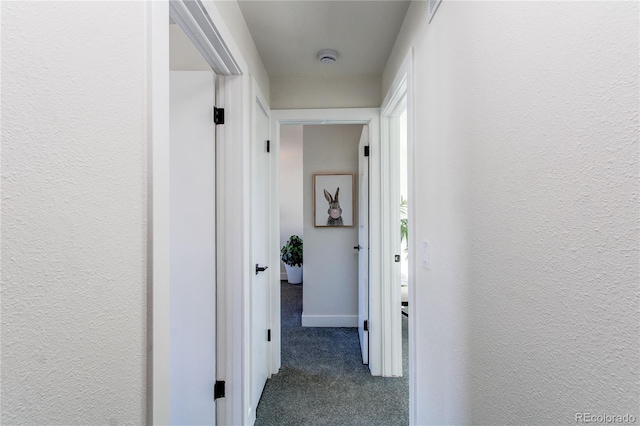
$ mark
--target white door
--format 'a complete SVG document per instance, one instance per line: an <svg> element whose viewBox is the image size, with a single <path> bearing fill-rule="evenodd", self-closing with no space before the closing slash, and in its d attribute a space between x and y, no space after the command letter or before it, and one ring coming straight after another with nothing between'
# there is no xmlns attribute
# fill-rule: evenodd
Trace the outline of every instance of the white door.
<svg viewBox="0 0 640 426"><path fill-rule="evenodd" d="M358 259L359 305L358 314L359 318L358 327L363 363L368 365L369 361L369 335L368 328L365 330L365 320L368 324L369 318L369 157L365 155L365 146L368 150L369 142L369 126L364 124L359 145L359 185L358 210L359 214L358 229Z"/></svg>
<svg viewBox="0 0 640 426"><path fill-rule="evenodd" d="M215 130L212 118L212 108L214 104L214 73L205 71L172 71L170 75L170 385L170 414L171 424L190 425L215 425L215 408L213 390L215 379L216 320L215 247Z"/></svg>
<svg viewBox="0 0 640 426"><path fill-rule="evenodd" d="M252 269L251 296L251 404L254 414L259 401L268 376L269 357L267 344L268 324L269 283L268 278L270 272L262 269L268 267L279 267L279 265L268 265L268 241L270 221L269 212L269 154L266 149L269 137L269 112L256 98L254 106L255 125L252 151L252 178L251 199L252 229L251 233L252 247Z"/></svg>

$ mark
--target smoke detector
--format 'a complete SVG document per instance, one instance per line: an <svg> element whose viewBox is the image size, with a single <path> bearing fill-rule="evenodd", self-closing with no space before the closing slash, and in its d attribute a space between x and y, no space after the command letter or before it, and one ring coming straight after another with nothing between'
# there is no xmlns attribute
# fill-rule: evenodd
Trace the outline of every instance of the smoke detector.
<svg viewBox="0 0 640 426"><path fill-rule="evenodd" d="M318 52L318 58L322 64L331 64L336 62L338 57L338 52L332 49L324 49Z"/></svg>

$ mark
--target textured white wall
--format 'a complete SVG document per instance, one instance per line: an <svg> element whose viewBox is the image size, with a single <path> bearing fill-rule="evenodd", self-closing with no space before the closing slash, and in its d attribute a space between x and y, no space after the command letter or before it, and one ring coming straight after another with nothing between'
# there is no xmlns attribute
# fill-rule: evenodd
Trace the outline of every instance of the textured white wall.
<svg viewBox="0 0 640 426"><path fill-rule="evenodd" d="M137 2L2 2L2 334L2 424L142 424L145 420L146 279L146 88L145 4Z"/></svg>
<svg viewBox="0 0 640 426"><path fill-rule="evenodd" d="M639 304L638 163L638 3L606 2L443 2L431 24L427 24L426 4L413 2L384 77L388 84L411 44L415 50L415 108L416 232L418 241L431 240L431 271L417 269L415 277L418 364L416 370L418 424L573 424L575 412L640 415L638 408L640 357L638 313Z"/></svg>
<svg viewBox="0 0 640 426"><path fill-rule="evenodd" d="M311 321L323 321L323 319L309 319L318 316L336 317L336 321L353 321L353 326L357 326L358 290L357 252L352 248L358 244L357 217L357 210L355 214L356 227L348 228L315 228L313 222L313 173L329 172L358 173L358 145L362 131L362 125L308 125L303 127L304 151L304 258L303 323Z"/></svg>
<svg viewBox="0 0 640 426"><path fill-rule="evenodd" d="M381 78L378 76L368 77L338 78L331 79L311 78L271 78L271 99L270 103L272 109L302 109L325 108L344 108L351 107L356 108L379 107L382 101L381 94Z"/></svg>
<svg viewBox="0 0 640 426"><path fill-rule="evenodd" d="M303 125L282 125L280 129L280 247L284 246L291 235L297 235L304 239L303 230ZM284 263L281 262L281 273L285 272Z"/></svg>

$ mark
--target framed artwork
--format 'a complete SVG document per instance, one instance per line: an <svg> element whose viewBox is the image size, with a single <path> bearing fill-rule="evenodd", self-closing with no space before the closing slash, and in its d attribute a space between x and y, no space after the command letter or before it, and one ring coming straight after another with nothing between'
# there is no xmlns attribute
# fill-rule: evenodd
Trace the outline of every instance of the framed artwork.
<svg viewBox="0 0 640 426"><path fill-rule="evenodd" d="M355 202L354 193L355 175L352 173L319 173L313 175L314 181L314 227L354 227L354 218Z"/></svg>

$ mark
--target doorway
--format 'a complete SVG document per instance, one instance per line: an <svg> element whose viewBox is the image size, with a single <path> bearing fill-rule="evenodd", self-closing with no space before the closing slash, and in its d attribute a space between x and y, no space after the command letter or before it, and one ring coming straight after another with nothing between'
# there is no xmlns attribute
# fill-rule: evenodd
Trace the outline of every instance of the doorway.
<svg viewBox="0 0 640 426"><path fill-rule="evenodd" d="M356 327L358 323L358 298L357 294L358 268L358 234L360 226L358 185L359 145L363 124L309 124L305 125L281 125L279 142L280 176L280 248L292 238L302 238L304 250L303 275L304 284L300 284L296 278L288 276L284 262L281 262L281 279L300 285L304 294L304 311L301 317L301 325L307 327ZM340 208L338 216L328 220L329 199Z"/></svg>
<svg viewBox="0 0 640 426"><path fill-rule="evenodd" d="M391 269L391 279L393 296L400 295L399 300L394 298L396 301L393 309L392 326L393 331L392 352L394 375L404 376L409 374L408 351L410 304L409 303L409 290L412 277L409 264L410 252L409 235L413 233L411 229L412 224L409 220L408 213L412 202L408 188L408 161L407 110L406 95L403 95L383 119L388 123L386 127L389 133L390 183L390 197L391 245L395 251L393 265Z"/></svg>
<svg viewBox="0 0 640 426"><path fill-rule="evenodd" d="M408 150L407 127L407 112L405 103L403 110L398 118L399 122L399 157L400 163L399 167L400 191L400 257L401 255L400 270L401 299L402 315L409 316L408 292L409 282L409 246L408 242L409 234L408 210L409 206L408 177ZM405 335L403 331L403 339L405 339Z"/></svg>
<svg viewBox="0 0 640 426"><path fill-rule="evenodd" d="M416 249L415 230L413 226L415 191L413 181L415 166L413 162L413 71L412 51L410 49L389 88L381 107L381 137L388 161L383 168L384 180L390 183L383 190L388 201L385 205L385 226L389 227L389 247L393 252L386 256L391 286L389 313L389 339L392 343L390 354L390 366L394 376L409 375L409 410L410 424L415 424L417 408L415 399L416 391L415 368L417 356L414 344L418 326L415 320L415 312L421 308L413 304L415 297L414 281L417 254Z"/></svg>
<svg viewBox="0 0 640 426"><path fill-rule="evenodd" d="M170 70L169 91L170 151L169 155L170 207L170 381L170 424L215 424L216 406L211 396L212 379L216 376L216 240L215 234L216 184L215 125L212 121L210 113L215 102L216 75L177 23L169 23L169 64Z"/></svg>
<svg viewBox="0 0 640 426"><path fill-rule="evenodd" d="M242 181L234 175L233 163L227 158L235 153L229 139L242 129L234 124L221 133L213 118L213 107L227 105L228 111L241 117L243 105L235 101L241 89L232 75L241 74L241 68L230 52L203 42L213 35L220 35L213 22L220 22L219 16L211 19L201 2L176 0L171 2L149 2L147 7L150 20L148 49L149 71L148 221L148 291L147 422L160 424L183 423L209 424L238 422L242 410L237 408L238 395L230 392L228 398L217 399L217 379L232 380L243 373L234 367L242 362L231 354L233 337L225 308L229 299L236 300L236 294L216 285L233 267L223 256L237 246L237 239L220 233L221 222L230 232L243 226L230 221L230 213L223 209L230 194L236 194L234 182ZM192 68L183 68L171 53L172 33L181 37L178 48L173 49L174 54L196 53L198 65ZM205 73L205 78L176 78L171 68L184 72ZM191 120L207 128L195 141ZM222 168L220 164L230 164L232 168ZM186 341L184 346L178 344L182 337ZM197 269L198 277L190 276ZM187 383L189 377L194 378L193 383ZM172 123L177 117L180 124ZM186 398L190 401L179 405Z"/></svg>
<svg viewBox="0 0 640 426"><path fill-rule="evenodd" d="M287 133L286 127L295 126L321 127L328 124L360 124L357 138L358 144L363 137L363 127L370 131L364 138L368 143L371 189L371 212L370 216L371 226L371 257L379 260L372 261L368 268L371 275L371 296L367 302L371 319L376 318L375 324L370 330L370 361L368 366L363 364L360 354L361 347L356 333L354 338L358 353L357 361L362 369L366 372L365 376L373 380L372 375L383 375L383 360L391 365L390 358L384 359L382 340L383 328L382 312L385 306L382 299L383 292L388 297L392 290L388 283L383 286L382 275L383 271L381 257L383 252L382 241L382 218L388 221L388 217L383 216L381 205L383 201L381 185L382 157L387 154L380 145L379 136L379 110L375 109L368 111L356 110L345 111L321 110L273 111L273 127L275 135L274 146L281 150L282 135ZM274 366L276 371L282 366L283 370L268 383L264 396L265 400L275 404L279 402L272 397L278 393L271 390L280 380L290 384L283 387L289 390L294 388L291 377L293 373L300 374L305 370L298 368L291 372L288 364L283 363ZM404 383L405 391L399 393L403 402L394 407L403 413L399 418L408 416L408 388L409 374L404 377L392 380L384 383ZM270 424L263 419L272 411L261 406L258 413L259 424ZM320 364L315 368L329 368L325 371L329 376L335 373L328 362L324 367ZM398 248L393 248L394 253L399 252L399 222L394 228L397 234ZM304 174L305 185L312 185L311 177ZM400 290L398 285L398 300L397 313L400 314ZM286 340L282 337L282 353L285 353ZM307 204L313 202L313 197L305 196ZM305 269L303 288L307 283L307 273ZM354 249L351 255L357 256L356 247L348 247ZM384 375L391 376L389 366ZM300 327L300 334L304 334L304 327ZM309 239L305 229L305 242ZM360 179L359 172L355 176L356 180ZM322 330L321 326L310 330ZM340 380L347 386L348 381ZM398 325L403 320L398 317ZM281 334L282 330L278 328L277 333ZM314 343L320 339L311 339ZM358 246L355 241L351 246ZM305 246L305 264L306 260L306 244ZM402 354L401 345L398 350ZM320 347L321 354L325 350ZM389 392L389 396L397 393ZM387 323L386 328L392 328ZM328 275L331 271L325 271ZM402 376L401 372L396 376ZM334 352L328 349L329 353ZM386 227L391 228L390 224Z"/></svg>
<svg viewBox="0 0 640 426"><path fill-rule="evenodd" d="M286 126L313 126L339 124L353 124L360 125L355 145L359 142L362 125L368 125L371 130L368 137L373 154L371 158L375 161L379 161L380 153L378 149L379 137L379 109L353 109L329 110L287 110L273 111L274 147L279 157L282 129ZM281 366L281 347L280 306L273 304L271 322L278 325L272 331L278 344L273 346L273 359L272 371L277 372ZM309 326L318 325L332 325L327 324L313 323L319 321L337 321L334 326L358 326L358 315L326 318L314 315L310 311L304 320ZM380 360L380 339L372 338L370 344L370 357L369 364L372 375L380 375L381 371ZM379 287L381 272L378 268L379 263L374 263L370 269L370 281L377 283L372 285L372 293L379 295L381 291ZM357 258L358 252L354 249L358 244L357 234L348 246L349 251L348 256L354 257L356 271L357 275ZM379 168L372 171L371 179L376 185L380 185ZM379 210L371 213L371 222L375 224L380 222ZM382 307L378 304L369 304L369 314L374 310L378 315ZM356 157L353 180L356 188L358 178L357 167L358 161ZM380 202L379 193L372 195L371 203L377 206ZM372 239L380 238L379 230L372 232ZM278 172L275 181L279 182L279 167L275 167ZM280 291L278 287L276 298L280 301ZM312 182L305 178L305 183L311 187ZM306 203L313 206L310 198ZM380 255L373 250L372 256ZM373 334L381 329L372 330ZM278 234L281 229L278 223ZM378 252L380 246L376 245ZM348 320L349 324L343 323ZM283 195L279 194L278 199Z"/></svg>

